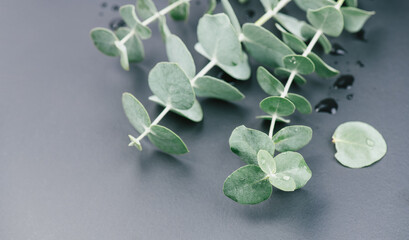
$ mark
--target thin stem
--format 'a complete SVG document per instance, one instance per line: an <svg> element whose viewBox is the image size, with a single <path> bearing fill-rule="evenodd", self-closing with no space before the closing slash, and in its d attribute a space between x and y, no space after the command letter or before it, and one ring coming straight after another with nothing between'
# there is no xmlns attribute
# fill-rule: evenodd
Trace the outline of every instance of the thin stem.
<svg viewBox="0 0 409 240"><path fill-rule="evenodd" d="M336 6L335 7L336 9L340 9L340 7L341 7L345 0L338 0Z"/></svg>
<svg viewBox="0 0 409 240"><path fill-rule="evenodd" d="M197 79L201 77L202 77L215 66L217 62L216 59L213 59L198 73L191 81L192 86L194 86Z"/></svg>
<svg viewBox="0 0 409 240"><path fill-rule="evenodd" d="M321 36L322 34L322 30L317 30L317 31L313 37L311 41L303 53L302 56L306 57L312 50L315 45Z"/></svg>
<svg viewBox="0 0 409 240"><path fill-rule="evenodd" d="M269 138L272 139L274 130L275 124L277 117L277 116L278 115L274 114L273 113L272 118L269 131Z"/></svg>
<svg viewBox="0 0 409 240"><path fill-rule="evenodd" d="M260 26L261 26L266 22L273 17L284 7L290 2L292 1L290 0L283 0L279 1L277 5L276 5L274 9L271 9L269 10L261 17L255 22L255 25Z"/></svg>

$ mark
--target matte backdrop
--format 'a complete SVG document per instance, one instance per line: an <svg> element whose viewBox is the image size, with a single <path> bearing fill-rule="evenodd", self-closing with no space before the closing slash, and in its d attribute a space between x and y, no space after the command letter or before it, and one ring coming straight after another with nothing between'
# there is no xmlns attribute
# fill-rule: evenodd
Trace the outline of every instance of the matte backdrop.
<svg viewBox="0 0 409 240"><path fill-rule="evenodd" d="M0 4L0 150L0 240L71 240L116 239L121 240L142 239L409 239L409 156L408 152L409 84L408 50L409 34L409 1L361 0L360 7L378 12L364 27L366 42L346 33L330 42L340 44L348 52L342 56L325 55L323 60L356 78L351 89L337 90L330 88L337 78L323 79L311 74L305 86L291 88L307 97L313 105L328 97L336 99L339 106L337 114L315 113L307 116L295 115L291 117L293 124L304 124L313 128L314 134L311 143L301 151L313 173L313 177L303 189L290 193L274 190L270 199L256 206L239 205L223 195L222 188L225 178L244 163L229 150L228 139L233 129L240 125L267 131L269 124L254 118L262 113L258 106L259 101L266 96L258 86L253 73L251 80L235 84L247 96L242 102L230 103L216 100L200 99L205 115L202 123L193 123L170 113L161 123L178 133L188 145L191 153L181 156L171 156L160 152L147 141L143 141L144 152L128 147L128 134L137 134L124 115L121 104L121 94L127 90L139 98L154 118L162 109L148 100L150 93L147 82L148 71L158 62L166 60L165 49L155 23L150 25L153 30L152 39L144 41L147 59L132 66L130 72L122 71L118 59L105 56L96 50L89 37L89 31L96 26L108 27L111 20L120 17L114 6L135 2L124 0L19 1L2 0ZM358 119L372 125L382 133L388 143L388 152L380 162L363 169L351 169L341 166L333 157L335 151L331 141L332 133L340 123ZM198 20L207 8L207 1L193 0L188 22L168 21L171 31L182 38L192 52L199 70L208 62L192 49L197 40L195 32ZM241 23L255 21L264 12L258 0L243 6L231 0ZM305 19L305 15L292 2L284 11ZM167 0L156 1L159 8L166 6ZM264 26L272 30L275 22L271 21ZM210 74L216 77L220 72L215 68ZM258 64L251 60L254 72ZM353 93L352 100L346 98Z"/></svg>

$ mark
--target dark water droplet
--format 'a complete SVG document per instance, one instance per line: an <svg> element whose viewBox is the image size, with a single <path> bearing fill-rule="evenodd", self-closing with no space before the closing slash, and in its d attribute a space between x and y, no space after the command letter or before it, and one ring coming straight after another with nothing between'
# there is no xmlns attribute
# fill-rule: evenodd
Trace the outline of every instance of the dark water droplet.
<svg viewBox="0 0 409 240"><path fill-rule="evenodd" d="M352 100L354 96L353 94L349 94L346 96L347 100Z"/></svg>
<svg viewBox="0 0 409 240"><path fill-rule="evenodd" d="M338 106L337 102L332 98L328 98L321 100L315 107L315 111L318 112L324 112L332 114L334 114L337 112Z"/></svg>
<svg viewBox="0 0 409 240"><path fill-rule="evenodd" d="M359 67L363 68L365 65L359 60L355 63L357 63Z"/></svg>
<svg viewBox="0 0 409 240"><path fill-rule="evenodd" d="M361 29L361 30L357 32L354 34L355 38L361 41L367 42L367 39L365 37L365 30Z"/></svg>
<svg viewBox="0 0 409 240"><path fill-rule="evenodd" d="M222 79L228 83L232 84L230 85L236 85L234 84L240 81L232 77L228 74L221 70L217 75L217 78Z"/></svg>
<svg viewBox="0 0 409 240"><path fill-rule="evenodd" d="M113 11L118 11L119 10L119 6L117 5L113 5L112 8Z"/></svg>
<svg viewBox="0 0 409 240"><path fill-rule="evenodd" d="M340 44L336 43L334 43L332 47L332 49L330 53L332 55L341 56L346 54L347 52Z"/></svg>
<svg viewBox="0 0 409 240"><path fill-rule="evenodd" d="M353 76L348 74L349 75L342 75L337 79L333 85L335 90L340 88L343 89L351 89L354 81L354 77Z"/></svg>
<svg viewBox="0 0 409 240"><path fill-rule="evenodd" d="M126 25L126 24L122 18L116 18L110 21L112 22L109 23L109 27L114 31L121 27L127 26Z"/></svg>
<svg viewBox="0 0 409 240"><path fill-rule="evenodd" d="M105 8L109 5L105 2L103 2L101 5L102 8Z"/></svg>
<svg viewBox="0 0 409 240"><path fill-rule="evenodd" d="M248 9L246 12L248 17L251 18L253 18L255 14L255 11L251 9Z"/></svg>

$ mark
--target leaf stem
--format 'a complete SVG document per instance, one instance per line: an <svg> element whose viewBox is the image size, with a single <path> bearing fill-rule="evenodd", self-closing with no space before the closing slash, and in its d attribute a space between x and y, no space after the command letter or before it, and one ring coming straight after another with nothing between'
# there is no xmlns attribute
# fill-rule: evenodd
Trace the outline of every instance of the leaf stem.
<svg viewBox="0 0 409 240"><path fill-rule="evenodd" d="M213 59L198 73L191 81L192 86L194 86L197 79L201 77L202 77L216 65L217 61L216 59Z"/></svg>
<svg viewBox="0 0 409 240"><path fill-rule="evenodd" d="M278 3L274 8L269 10L261 17L255 22L255 25L260 26L261 26L266 22L273 17L284 7L290 2L292 1L290 0L282 0L278 2Z"/></svg>
<svg viewBox="0 0 409 240"><path fill-rule="evenodd" d="M151 124L151 126L153 125L157 125L163 118L171 109L171 106L169 105L167 105L163 110L156 118ZM138 142L144 138L150 131L150 127L148 128L146 128L142 134L137 137L135 141Z"/></svg>
<svg viewBox="0 0 409 240"><path fill-rule="evenodd" d="M336 5L335 8L339 10L342 5L343 4L345 0L338 0Z"/></svg>

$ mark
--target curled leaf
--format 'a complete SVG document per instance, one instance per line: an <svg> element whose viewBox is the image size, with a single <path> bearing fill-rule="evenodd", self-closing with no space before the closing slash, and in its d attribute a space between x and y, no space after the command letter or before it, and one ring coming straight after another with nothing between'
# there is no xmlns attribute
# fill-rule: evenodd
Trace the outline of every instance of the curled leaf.
<svg viewBox="0 0 409 240"><path fill-rule="evenodd" d="M188 18L189 14L190 5L189 1L185 1L185 2L181 4L175 8L170 12L170 16L175 20L179 21L181 20L185 20ZM181 0L169 0L169 5L179 1Z"/></svg>

